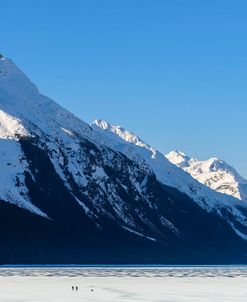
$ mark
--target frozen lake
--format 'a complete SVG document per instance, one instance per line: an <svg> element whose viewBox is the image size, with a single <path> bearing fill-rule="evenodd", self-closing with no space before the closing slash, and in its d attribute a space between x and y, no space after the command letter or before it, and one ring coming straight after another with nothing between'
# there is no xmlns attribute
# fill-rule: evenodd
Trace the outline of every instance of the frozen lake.
<svg viewBox="0 0 247 302"><path fill-rule="evenodd" d="M0 268L0 302L42 302L105 301L109 302L126 301L148 301L177 302L181 301L196 302L208 301L213 302L227 301L231 302L246 301L247 297L247 267L225 267L220 267L120 267L72 267L66 268L62 267L52 268L46 267L40 268L36 267L30 268ZM72 290L72 286L78 286L78 291Z"/></svg>

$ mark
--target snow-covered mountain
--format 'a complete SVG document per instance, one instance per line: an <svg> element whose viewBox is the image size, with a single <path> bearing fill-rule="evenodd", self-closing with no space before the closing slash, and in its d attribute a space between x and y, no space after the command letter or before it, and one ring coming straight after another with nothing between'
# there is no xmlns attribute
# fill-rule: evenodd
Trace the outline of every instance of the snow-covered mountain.
<svg viewBox="0 0 247 302"><path fill-rule="evenodd" d="M114 127L102 121L98 122L91 126L82 121L50 99L41 94L36 87L12 61L0 55L0 235L1 243L0 263L152 263L205 262L244 261L247 247L246 237L247 231L246 207L238 199L218 193L198 182L187 173L170 162L160 153L137 137L119 127Z"/></svg>
<svg viewBox="0 0 247 302"><path fill-rule="evenodd" d="M132 160L133 160L144 166L150 167L155 174L158 180L164 184L175 188L185 193L189 196L203 208L209 212L215 211L219 215L227 220L228 220L228 212L229 210L242 225L246 225L246 217L239 211L239 207L246 207L246 205L241 204L237 199L227 195L218 193L197 181L187 173L172 163L160 152L146 143L139 137L120 126L112 125L103 120L95 120L91 126L102 134L101 144L109 145L114 149L123 153ZM239 232L232 224L232 226L239 235L247 239L246 235Z"/></svg>
<svg viewBox="0 0 247 302"><path fill-rule="evenodd" d="M187 172L195 179L216 191L229 195L244 201L247 201L247 180L240 176L235 169L224 161L218 158L211 158L207 160L201 161L197 159L188 156L181 152L177 151L173 151L166 155L169 161L173 163Z"/></svg>

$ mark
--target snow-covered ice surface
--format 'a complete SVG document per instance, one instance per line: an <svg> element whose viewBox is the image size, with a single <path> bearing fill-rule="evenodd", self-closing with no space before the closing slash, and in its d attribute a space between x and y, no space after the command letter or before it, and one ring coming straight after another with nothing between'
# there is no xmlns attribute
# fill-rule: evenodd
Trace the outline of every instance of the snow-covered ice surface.
<svg viewBox="0 0 247 302"><path fill-rule="evenodd" d="M247 273L247 267L159 267L139 268L135 267L129 268L115 267L111 268L35 268L29 269L16 268L8 269L0 269L0 300L6 302L55 302L92 301L96 302L101 301L113 302L122 301L146 301L150 302L154 301L171 302L202 302L207 301L218 302L233 301L235 302L246 301L247 287L246 289ZM72 286L78 286L78 291L72 291Z"/></svg>

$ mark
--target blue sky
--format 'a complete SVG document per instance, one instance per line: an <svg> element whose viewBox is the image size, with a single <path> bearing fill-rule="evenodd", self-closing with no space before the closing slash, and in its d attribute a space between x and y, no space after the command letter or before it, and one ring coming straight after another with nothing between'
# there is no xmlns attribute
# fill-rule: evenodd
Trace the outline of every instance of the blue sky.
<svg viewBox="0 0 247 302"><path fill-rule="evenodd" d="M212 156L218 156L235 166L243 176L247 177L247 141L246 137L247 123L247 0L209 0L205 1L191 0L74 0L67 1L26 0L0 0L0 52L14 60L38 86L43 93L51 97L89 123L96 118L103 118L115 124L119 124L131 130L162 151L167 152L173 149L179 149L190 155L203 159Z"/></svg>

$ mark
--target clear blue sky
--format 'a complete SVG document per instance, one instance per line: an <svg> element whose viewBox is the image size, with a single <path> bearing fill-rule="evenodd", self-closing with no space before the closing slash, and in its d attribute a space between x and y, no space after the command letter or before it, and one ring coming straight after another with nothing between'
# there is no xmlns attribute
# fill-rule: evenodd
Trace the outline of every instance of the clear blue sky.
<svg viewBox="0 0 247 302"><path fill-rule="evenodd" d="M51 97L89 123L96 118L103 118L113 123L122 125L136 133L150 143L166 153L175 148L202 159L212 156L221 157L236 167L243 176L247 177L247 25L247 1L243 0L117 0L72 0L68 1L58 0L0 0L0 52L14 60L38 86L43 93Z"/></svg>

